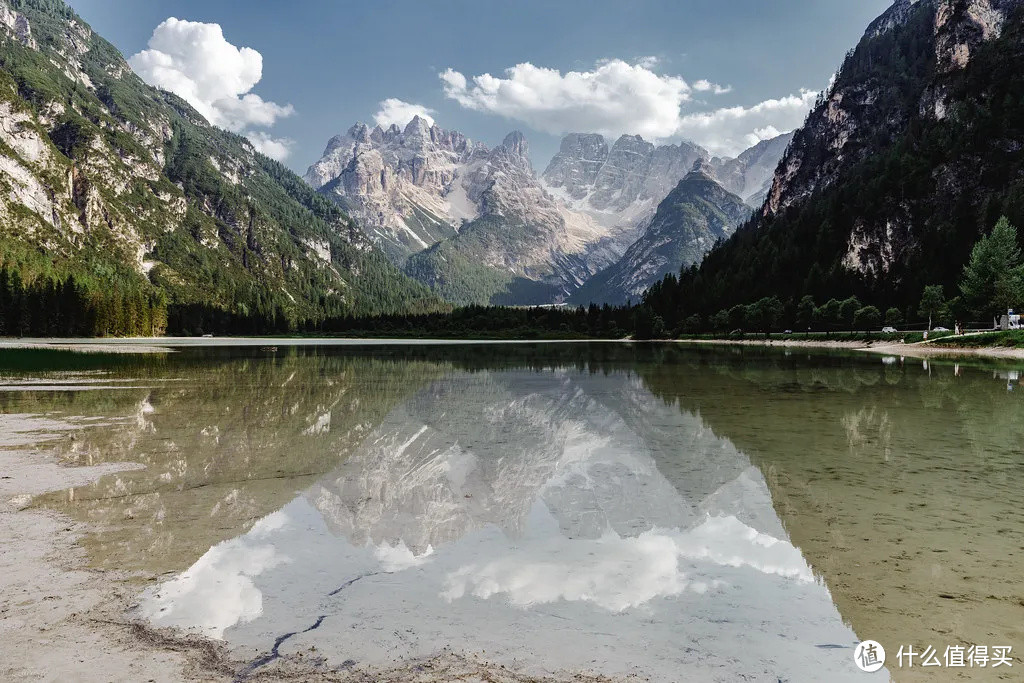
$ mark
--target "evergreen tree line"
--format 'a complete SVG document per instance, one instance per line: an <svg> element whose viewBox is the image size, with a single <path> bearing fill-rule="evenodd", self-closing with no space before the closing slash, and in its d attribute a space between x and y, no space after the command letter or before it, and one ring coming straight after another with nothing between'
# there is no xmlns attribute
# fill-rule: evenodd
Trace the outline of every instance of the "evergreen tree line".
<svg viewBox="0 0 1024 683"><path fill-rule="evenodd" d="M27 283L19 271L5 265L0 270L0 336L156 336L164 333L167 322L167 310L161 293L123 287L100 288L86 285L71 275L62 280L50 278L37 278Z"/></svg>
<svg viewBox="0 0 1024 683"><path fill-rule="evenodd" d="M476 337L507 338L619 338L635 333L639 316L645 313L636 308L591 305L587 307L513 307L473 305L455 309L449 313L430 313L415 315L389 315L366 317L348 317L328 319L306 327L305 332L327 334L441 338Z"/></svg>
<svg viewBox="0 0 1024 683"><path fill-rule="evenodd" d="M1003 215L990 232L977 241L956 285L957 293L947 299L947 288L940 284L925 285L917 305L879 307L872 304L865 305L855 296L818 303L812 295L783 299L777 295L766 296L746 304L737 304L710 314L703 311L706 302L679 296L687 280L669 275L645 294L641 307L650 309L650 315L660 321L661 326L677 334L686 333L749 331L769 332L785 329L804 331L872 331L883 325L897 328L915 322L929 329L937 323L950 328L957 322L975 321L979 326L989 326L1008 310L1024 306L1024 266L1016 228Z"/></svg>

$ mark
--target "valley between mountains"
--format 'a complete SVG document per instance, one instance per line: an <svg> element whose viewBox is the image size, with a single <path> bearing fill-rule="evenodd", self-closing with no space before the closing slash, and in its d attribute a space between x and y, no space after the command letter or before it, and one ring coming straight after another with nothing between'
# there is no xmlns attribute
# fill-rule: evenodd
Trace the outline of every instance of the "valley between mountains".
<svg viewBox="0 0 1024 683"><path fill-rule="evenodd" d="M791 134L760 142L735 158L718 158L692 143L656 145L636 135L623 135L611 143L600 134L574 133L564 136L558 152L540 174L533 169L525 136L515 130L493 149L416 116L403 128L357 124L330 140L321 158L307 169L305 180L355 219L396 265L452 303L529 305L567 303L623 303L637 300L653 282L698 262L717 241L728 237L764 200Z"/></svg>

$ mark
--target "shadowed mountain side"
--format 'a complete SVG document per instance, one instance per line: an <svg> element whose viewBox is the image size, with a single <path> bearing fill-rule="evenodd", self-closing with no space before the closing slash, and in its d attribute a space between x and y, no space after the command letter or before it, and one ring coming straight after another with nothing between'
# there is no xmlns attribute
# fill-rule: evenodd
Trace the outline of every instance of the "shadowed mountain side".
<svg viewBox="0 0 1024 683"><path fill-rule="evenodd" d="M738 225L750 216L750 208L737 196L729 192L708 175L712 171L707 165L699 163L658 206L657 212L644 232L627 250L621 260L596 275L570 296L570 303L585 305L592 303L624 304L628 301L639 302L645 291L668 274L677 275L682 269L698 263L715 244L731 235Z"/></svg>

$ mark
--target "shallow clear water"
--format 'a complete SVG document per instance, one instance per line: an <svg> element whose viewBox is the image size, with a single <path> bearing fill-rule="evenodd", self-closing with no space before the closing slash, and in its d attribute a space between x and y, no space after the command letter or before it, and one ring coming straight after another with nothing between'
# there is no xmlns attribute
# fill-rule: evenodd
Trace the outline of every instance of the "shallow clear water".
<svg viewBox="0 0 1024 683"><path fill-rule="evenodd" d="M275 655L314 650L327 666L375 666L451 648L536 673L572 670L662 680L864 680L853 664L853 647L861 638L879 640L890 654L888 673L900 680L937 679L933 670L900 670L893 663L898 646L1011 645L1015 667L961 672L982 680L1019 673L1024 645L1024 390L1014 365L934 362L867 355L621 344L217 348L133 359L6 353L0 367L0 411L72 424L37 437L72 463L139 462L147 468L107 476L94 484L40 497L35 502L93 524L84 542L93 565L162 577L138 598L137 616L159 626L190 628L227 641L257 666Z"/></svg>

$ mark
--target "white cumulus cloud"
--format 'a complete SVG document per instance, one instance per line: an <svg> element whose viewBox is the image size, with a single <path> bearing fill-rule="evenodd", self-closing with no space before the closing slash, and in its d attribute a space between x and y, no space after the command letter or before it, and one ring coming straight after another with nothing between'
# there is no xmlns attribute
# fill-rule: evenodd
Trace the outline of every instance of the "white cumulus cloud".
<svg viewBox="0 0 1024 683"><path fill-rule="evenodd" d="M554 69L522 63L506 70L503 79L487 73L473 77L470 83L463 74L449 68L440 74L445 94L465 108L497 114L523 122L536 129L553 134L560 134L572 131L596 132L614 137L625 132L637 134L649 139L661 139L674 135L682 105L691 99L692 87L681 77L659 75L643 64L632 64L617 59L600 62L592 71L570 71L564 74Z"/></svg>
<svg viewBox="0 0 1024 683"><path fill-rule="evenodd" d="M767 100L748 107L739 106L701 111L693 110L706 104L693 101L694 93L721 95L731 92L733 88L702 79L690 83L680 76L654 73L657 59L644 57L631 64L621 59L601 60L590 71L570 71L563 74L559 70L522 63L507 69L501 77L486 73L469 78L449 67L439 75L445 95L467 109L500 115L544 132L558 135L570 132L596 132L611 138L624 134L636 134L657 142L680 137L692 140L716 154L733 155L765 138L799 126L818 93L807 90L781 98Z"/></svg>
<svg viewBox="0 0 1024 683"><path fill-rule="evenodd" d="M782 98L766 100L749 107L737 106L717 109L712 111L691 113L681 116L677 130L679 135L696 142L715 154L732 156L760 141L771 138L800 126L818 96L816 92L804 89L799 92Z"/></svg>
<svg viewBox="0 0 1024 683"><path fill-rule="evenodd" d="M422 105L403 101L396 98L388 98L379 103L379 110L374 116L375 122L385 129L394 124L403 127L416 116L426 120L432 127L434 123L433 115L435 111Z"/></svg>
<svg viewBox="0 0 1024 683"><path fill-rule="evenodd" d="M265 100L251 91L262 78L263 59L259 51L246 47L237 47L226 40L219 24L188 21L170 17L155 28L146 49L132 56L128 61L136 73L148 83L176 94L188 102L212 124L249 137L258 149L262 147L268 155L280 159L287 155L289 140L272 138L267 132L253 132L252 128L269 128L279 119L291 115L295 112L291 104L283 105Z"/></svg>

